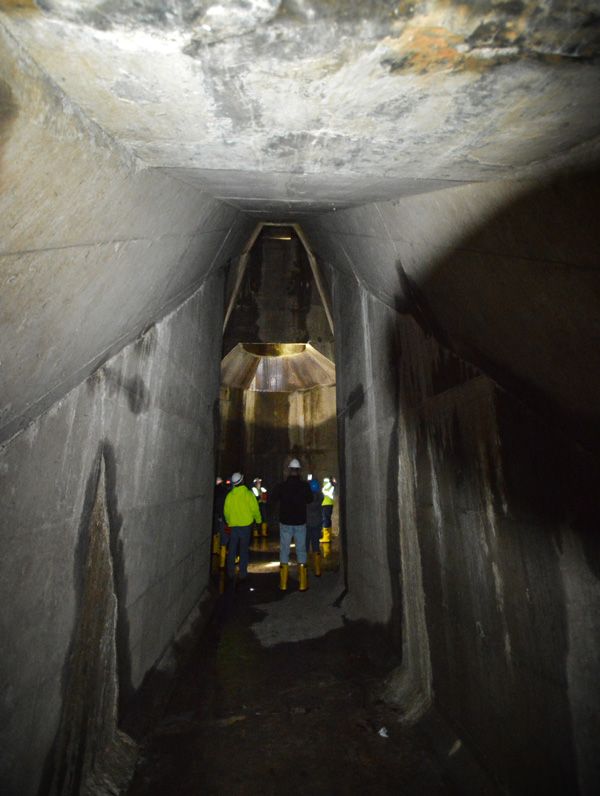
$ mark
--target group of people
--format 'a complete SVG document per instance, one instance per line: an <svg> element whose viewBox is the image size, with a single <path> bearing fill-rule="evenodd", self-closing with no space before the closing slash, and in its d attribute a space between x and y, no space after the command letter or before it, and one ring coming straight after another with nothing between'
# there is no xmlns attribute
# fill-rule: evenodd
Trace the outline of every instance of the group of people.
<svg viewBox="0 0 600 796"><path fill-rule="evenodd" d="M311 474L306 481L301 478L301 463L295 458L289 462L287 479L276 485L270 496L270 502L279 504L280 542L280 590L287 591L290 551L292 540L295 544L299 571L299 591L305 591L308 587L308 555L312 557L315 575L320 576L321 570L320 541L331 542L331 521L335 496L335 478L325 477L322 485ZM266 507L267 501L267 492L260 479L255 479L252 489L246 488L242 473L234 472L228 484L218 477L215 493L214 510L216 528L220 541L221 566L227 565L227 573L230 578L235 578L236 559L239 555L239 580L247 579L250 541L253 531L256 536L260 527L263 535L267 535Z"/></svg>

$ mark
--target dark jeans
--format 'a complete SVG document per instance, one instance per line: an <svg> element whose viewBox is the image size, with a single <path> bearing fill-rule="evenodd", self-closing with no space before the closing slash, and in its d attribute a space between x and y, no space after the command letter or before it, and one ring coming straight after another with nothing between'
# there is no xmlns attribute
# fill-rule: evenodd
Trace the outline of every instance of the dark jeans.
<svg viewBox="0 0 600 796"><path fill-rule="evenodd" d="M331 528L332 523L332 519L333 505L323 505L322 508L322 528Z"/></svg>
<svg viewBox="0 0 600 796"><path fill-rule="evenodd" d="M215 517L214 519L213 532L218 534L221 547L222 546L227 546L229 542L229 535L225 531L225 523L223 517Z"/></svg>
<svg viewBox="0 0 600 796"><path fill-rule="evenodd" d="M319 542L321 534L321 526L307 525L307 531L306 544L307 552L311 552L319 553L320 551Z"/></svg>
<svg viewBox="0 0 600 796"><path fill-rule="evenodd" d="M239 544L240 570L240 577L243 578L247 577L249 558L249 546L253 524L246 526L232 526L227 557L227 575L232 578L235 576L235 560L238 553L238 546Z"/></svg>

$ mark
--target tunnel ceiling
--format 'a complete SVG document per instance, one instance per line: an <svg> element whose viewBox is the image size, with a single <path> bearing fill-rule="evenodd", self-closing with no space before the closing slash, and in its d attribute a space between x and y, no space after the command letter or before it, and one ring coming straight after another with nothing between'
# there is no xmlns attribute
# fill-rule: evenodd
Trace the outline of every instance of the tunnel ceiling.
<svg viewBox="0 0 600 796"><path fill-rule="evenodd" d="M86 0L80 3L67 0L0 2L3 23L58 87L111 136L146 165L159 168L241 208L259 213L329 209L432 190L462 182L535 175L553 165L576 164L598 149L600 78L594 62L600 51L600 18L595 0L504 0L340 3L330 0L251 0L214 3L191 0Z"/></svg>
<svg viewBox="0 0 600 796"><path fill-rule="evenodd" d="M223 386L261 392L291 392L310 389L319 386L335 386L335 365L309 344L243 344L239 343L223 360L221 367L221 382Z"/></svg>

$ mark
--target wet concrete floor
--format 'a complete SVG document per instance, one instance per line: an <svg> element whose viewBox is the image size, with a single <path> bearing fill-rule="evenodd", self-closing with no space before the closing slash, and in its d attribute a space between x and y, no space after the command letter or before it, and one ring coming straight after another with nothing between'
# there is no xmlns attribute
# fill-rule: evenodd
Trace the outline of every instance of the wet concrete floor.
<svg viewBox="0 0 600 796"><path fill-rule="evenodd" d="M311 574L309 592L298 593L294 567L290 568L290 590L285 595L278 591L277 546L262 540L254 545L250 578L241 589L229 583L218 600L212 621L179 673L167 710L147 737L129 796L164 796L172 794L397 794L434 796L456 792L445 780L423 737L399 723L397 713L374 697L378 686L399 661L378 629L346 620L336 600L343 588L337 572L335 552L329 556L328 568L318 580Z"/></svg>

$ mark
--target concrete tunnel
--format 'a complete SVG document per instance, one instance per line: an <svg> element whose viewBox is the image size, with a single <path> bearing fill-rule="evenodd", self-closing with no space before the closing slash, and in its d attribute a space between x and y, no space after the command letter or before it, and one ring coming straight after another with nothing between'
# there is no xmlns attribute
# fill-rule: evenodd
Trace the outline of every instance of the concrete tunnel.
<svg viewBox="0 0 600 796"><path fill-rule="evenodd" d="M218 602L211 567L212 497L217 465L280 478L292 454L334 471L339 481L339 569L274 603L272 609L333 617L337 628L310 642L296 639L267 648L274 661L287 650L290 671L317 645L361 627L367 646L386 643L391 664L373 676L360 722L364 738L350 767L354 784L326 786L310 772L288 792L596 794L600 786L600 272L600 17L594 0L427 0L348 3L322 0L134 1L0 1L0 525L2 535L0 793L13 795L126 793L145 738L125 716L146 715L188 646L201 651ZM440 780L408 780L398 743L424 737ZM272 793L266 773L231 792ZM264 248L272 230L288 231L286 248ZM364 661L347 641L349 671L359 677ZM285 742L311 717L291 712ZM219 732L244 709L231 698ZM388 739L377 736L374 716L385 715ZM351 710L338 701L340 738ZM341 751L333 742L326 751L333 771ZM151 792L192 793L175 785Z"/></svg>

